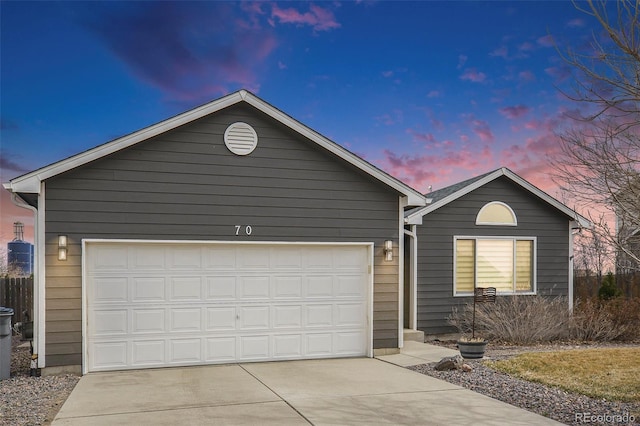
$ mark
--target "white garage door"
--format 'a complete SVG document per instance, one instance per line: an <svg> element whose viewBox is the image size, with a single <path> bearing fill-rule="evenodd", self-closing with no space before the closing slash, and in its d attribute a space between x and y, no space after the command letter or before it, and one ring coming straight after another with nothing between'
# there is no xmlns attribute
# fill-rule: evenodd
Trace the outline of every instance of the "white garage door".
<svg viewBox="0 0 640 426"><path fill-rule="evenodd" d="M227 243L145 243L121 242L85 242L85 301L85 371L97 371L184 365L368 355L371 346L369 321L372 278L370 272L370 245L239 244Z"/></svg>

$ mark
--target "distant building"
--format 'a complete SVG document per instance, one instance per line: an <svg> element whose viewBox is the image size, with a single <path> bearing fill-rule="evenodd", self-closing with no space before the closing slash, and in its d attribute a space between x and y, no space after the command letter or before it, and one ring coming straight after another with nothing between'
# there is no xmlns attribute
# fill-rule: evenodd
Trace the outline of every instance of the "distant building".
<svg viewBox="0 0 640 426"><path fill-rule="evenodd" d="M7 244L7 263L10 273L14 275L18 275L27 276L33 274L34 254L34 245L23 240L24 224L20 222L14 222L14 239Z"/></svg>

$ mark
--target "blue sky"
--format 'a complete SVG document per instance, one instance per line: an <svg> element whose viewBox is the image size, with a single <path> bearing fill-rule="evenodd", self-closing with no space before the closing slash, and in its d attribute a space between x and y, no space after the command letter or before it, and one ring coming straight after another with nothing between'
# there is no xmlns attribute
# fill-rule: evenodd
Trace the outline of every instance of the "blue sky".
<svg viewBox="0 0 640 426"><path fill-rule="evenodd" d="M147 126L244 87L271 104L422 192L442 187L504 165L553 195L557 195L548 174L548 157L557 153L557 132L572 124L565 114L579 107L564 97L558 89L571 90L571 71L559 56L557 49L585 47L599 27L591 17L577 10L570 1L414 2L150 2L1 2L0 181L4 181ZM2 189L0 241L11 238L14 219L33 224L30 212L12 207L6 192Z"/></svg>

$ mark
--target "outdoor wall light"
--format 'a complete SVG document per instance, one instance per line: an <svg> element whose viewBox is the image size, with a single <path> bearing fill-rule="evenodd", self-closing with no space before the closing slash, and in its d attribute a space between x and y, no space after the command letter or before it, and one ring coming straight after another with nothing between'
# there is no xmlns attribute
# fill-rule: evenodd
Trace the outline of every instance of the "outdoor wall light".
<svg viewBox="0 0 640 426"><path fill-rule="evenodd" d="M58 238L58 260L65 261L67 260L67 236L65 235L59 235Z"/></svg>
<svg viewBox="0 0 640 426"><path fill-rule="evenodd" d="M384 250L385 260L388 261L392 261L393 259L393 242L390 240L386 240L384 246Z"/></svg>

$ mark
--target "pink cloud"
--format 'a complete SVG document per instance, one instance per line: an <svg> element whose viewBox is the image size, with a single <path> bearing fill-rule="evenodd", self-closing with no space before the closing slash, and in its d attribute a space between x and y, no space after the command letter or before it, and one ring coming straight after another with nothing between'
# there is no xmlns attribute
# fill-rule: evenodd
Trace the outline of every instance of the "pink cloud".
<svg viewBox="0 0 640 426"><path fill-rule="evenodd" d="M504 116L509 119L516 119L521 117L527 114L530 110L530 108L524 105L517 105L513 106L510 106L499 109L499 112Z"/></svg>
<svg viewBox="0 0 640 426"><path fill-rule="evenodd" d="M429 185L441 184L440 187L454 183L459 178L452 178L456 171L463 170L469 170L474 171L480 168L484 170L487 164L493 164L493 157L489 148L485 145L481 151L459 150L451 151L441 155L397 154L386 149L383 153L382 168L392 175L420 191L425 192Z"/></svg>
<svg viewBox="0 0 640 426"><path fill-rule="evenodd" d="M458 59L457 69L461 69L466 63L468 59L469 58L465 55L460 55L459 54Z"/></svg>
<svg viewBox="0 0 640 426"><path fill-rule="evenodd" d="M547 35L537 38L537 42L540 46L545 47L551 47L555 46L555 42L552 36L550 35Z"/></svg>
<svg viewBox="0 0 640 426"><path fill-rule="evenodd" d="M527 41L519 45L518 48L519 51L524 53L525 52L529 52L534 50L535 49L535 45L534 47L533 43Z"/></svg>
<svg viewBox="0 0 640 426"><path fill-rule="evenodd" d="M508 49L506 46L502 46L498 48L497 48L488 54L491 56L496 57L501 57L505 59L508 57Z"/></svg>
<svg viewBox="0 0 640 426"><path fill-rule="evenodd" d="M316 31L328 31L332 29L338 28L341 26L337 21L332 11L322 8L313 4L309 4L309 12L301 13L294 8L281 9L275 2L272 6L272 10L271 14L272 18L277 18L280 23L289 23L302 26L307 25L311 26Z"/></svg>
<svg viewBox="0 0 640 426"><path fill-rule="evenodd" d="M535 74L531 71L529 70L525 70L527 71L520 71L518 75L518 79L522 82L532 82L536 80Z"/></svg>
<svg viewBox="0 0 640 426"><path fill-rule="evenodd" d="M483 120L475 119L471 121L472 131L479 137L481 141L486 142L493 142L494 136L492 132L488 123Z"/></svg>
<svg viewBox="0 0 640 426"><path fill-rule="evenodd" d="M436 90L431 90L427 95L428 98L436 98L441 96L441 95L440 91Z"/></svg>
<svg viewBox="0 0 640 426"><path fill-rule="evenodd" d="M567 22L566 26L570 28L574 28L583 27L585 26L585 23L583 19L581 18L576 18Z"/></svg>
<svg viewBox="0 0 640 426"><path fill-rule="evenodd" d="M388 78L392 77L394 75L393 71L383 71L382 73L383 77Z"/></svg>
<svg viewBox="0 0 640 426"><path fill-rule="evenodd" d="M546 74L552 77L558 81L561 82L565 80L571 76L571 70L566 66L560 66L558 67L549 67L544 70Z"/></svg>
<svg viewBox="0 0 640 426"><path fill-rule="evenodd" d="M376 121L377 121L385 125L394 125L399 123L403 121L403 115L404 117L403 111L397 109L389 113L384 114L380 116L375 117Z"/></svg>
<svg viewBox="0 0 640 426"><path fill-rule="evenodd" d="M419 142L424 142L428 145L432 145L436 143L436 139L434 135L431 133L422 133L412 129L407 129L406 132L412 136L413 136L414 140L421 141Z"/></svg>
<svg viewBox="0 0 640 426"><path fill-rule="evenodd" d="M477 83L481 83L485 81L486 79L486 74L483 73L478 71L474 68L470 68L472 69L466 69L465 71L460 77L461 80L465 80Z"/></svg>

